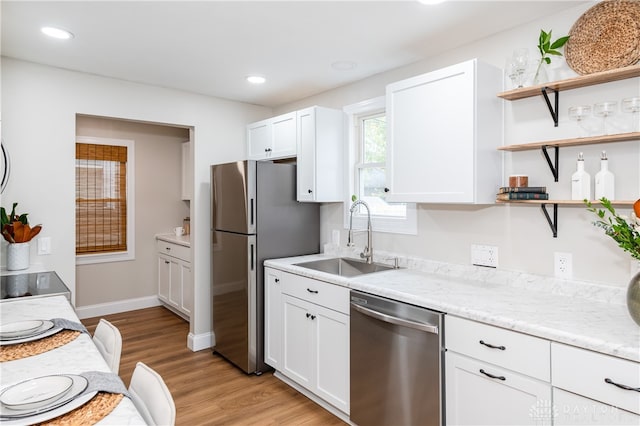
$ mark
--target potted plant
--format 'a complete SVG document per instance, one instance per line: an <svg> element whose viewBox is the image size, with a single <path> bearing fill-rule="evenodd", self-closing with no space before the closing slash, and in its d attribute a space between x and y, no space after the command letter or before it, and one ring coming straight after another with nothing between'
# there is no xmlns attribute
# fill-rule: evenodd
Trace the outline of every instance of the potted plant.
<svg viewBox="0 0 640 426"><path fill-rule="evenodd" d="M620 247L638 261L640 261L640 198L635 202L630 217L623 216L618 214L613 207L611 201L603 197L600 200L604 209L596 209L589 200L584 200L589 211L597 215L598 219L593 222L594 225L604 230L606 234L616 241ZM627 305L630 315L637 324L640 325L640 271L630 281L627 292Z"/></svg>
<svg viewBox="0 0 640 426"><path fill-rule="evenodd" d="M29 242L41 231L42 227L40 224L30 228L28 221L28 214L24 213L19 215L15 212L18 203L13 203L12 211L8 216L4 207L0 208L0 219L2 234L3 238L9 243L7 247L7 270L19 270L28 268L29 264L29 252L30 254Z"/></svg>
<svg viewBox="0 0 640 426"><path fill-rule="evenodd" d="M541 55L541 58L537 66L534 78L534 84L538 84L546 82L548 77L547 77L544 65L548 65L551 63L551 59L549 55L562 56L562 53L558 50L566 44L570 36L561 37L554 41L551 40L552 34L552 29L548 33L541 29L538 42L538 49Z"/></svg>

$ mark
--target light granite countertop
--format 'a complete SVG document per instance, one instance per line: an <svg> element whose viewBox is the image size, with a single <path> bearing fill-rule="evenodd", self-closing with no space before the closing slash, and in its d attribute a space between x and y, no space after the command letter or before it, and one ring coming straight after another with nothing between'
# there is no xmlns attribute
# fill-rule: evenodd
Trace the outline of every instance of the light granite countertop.
<svg viewBox="0 0 640 426"><path fill-rule="evenodd" d="M264 261L265 266L439 311L453 315L622 358L640 362L640 327L633 322L625 304L625 289L602 284L578 282L472 266L455 265L410 258L400 258L400 267L404 268L347 278L296 266L297 263L335 256L322 254Z"/></svg>
<svg viewBox="0 0 640 426"><path fill-rule="evenodd" d="M176 236L173 232L168 234L157 234L156 239L163 241L180 245L187 247L190 247L190 234L180 236Z"/></svg>

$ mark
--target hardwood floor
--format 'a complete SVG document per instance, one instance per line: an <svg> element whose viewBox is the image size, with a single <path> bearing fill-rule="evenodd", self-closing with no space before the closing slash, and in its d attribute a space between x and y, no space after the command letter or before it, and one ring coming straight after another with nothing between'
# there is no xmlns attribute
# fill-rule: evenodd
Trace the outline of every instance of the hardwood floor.
<svg viewBox="0 0 640 426"><path fill-rule="evenodd" d="M141 361L157 371L164 379L173 396L177 410L176 425L346 425L342 421L267 372L260 376L246 374L209 350L193 352L186 347L189 324L163 307L156 307L112 315L104 317L118 327L123 337L123 346L119 375L128 387L136 362ZM90 318L82 321L92 334L100 318Z"/></svg>

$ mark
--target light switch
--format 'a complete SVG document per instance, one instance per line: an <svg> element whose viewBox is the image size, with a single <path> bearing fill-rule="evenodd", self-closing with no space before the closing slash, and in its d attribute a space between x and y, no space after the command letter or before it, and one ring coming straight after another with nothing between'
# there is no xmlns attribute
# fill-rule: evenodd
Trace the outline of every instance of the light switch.
<svg viewBox="0 0 640 426"><path fill-rule="evenodd" d="M38 255L46 255L51 254L51 238L49 237L42 237L38 239Z"/></svg>

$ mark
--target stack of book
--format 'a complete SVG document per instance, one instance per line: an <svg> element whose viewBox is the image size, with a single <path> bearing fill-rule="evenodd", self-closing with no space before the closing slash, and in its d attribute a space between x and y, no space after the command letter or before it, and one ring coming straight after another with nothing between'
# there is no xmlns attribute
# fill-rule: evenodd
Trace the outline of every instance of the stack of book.
<svg viewBox="0 0 640 426"><path fill-rule="evenodd" d="M549 196L546 191L546 187L533 187L525 186L523 187L500 187L495 200L501 201L520 200L548 200Z"/></svg>

